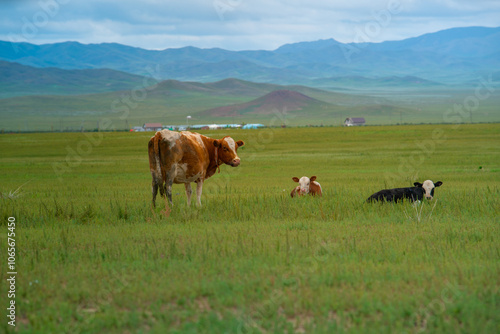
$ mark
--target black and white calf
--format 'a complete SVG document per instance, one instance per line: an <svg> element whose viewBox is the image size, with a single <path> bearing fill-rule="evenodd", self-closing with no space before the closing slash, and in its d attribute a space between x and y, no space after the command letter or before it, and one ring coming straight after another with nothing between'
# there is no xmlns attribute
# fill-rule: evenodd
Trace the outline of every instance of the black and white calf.
<svg viewBox="0 0 500 334"><path fill-rule="evenodd" d="M434 183L430 180L427 180L422 183L416 182L414 183L415 187L400 188L388 189L382 190L371 195L367 200L367 202L379 201L396 202L404 200L402 199L407 199L413 202L414 201L421 200L425 197L427 199L432 199L434 195L434 188L440 186L444 183L440 181Z"/></svg>

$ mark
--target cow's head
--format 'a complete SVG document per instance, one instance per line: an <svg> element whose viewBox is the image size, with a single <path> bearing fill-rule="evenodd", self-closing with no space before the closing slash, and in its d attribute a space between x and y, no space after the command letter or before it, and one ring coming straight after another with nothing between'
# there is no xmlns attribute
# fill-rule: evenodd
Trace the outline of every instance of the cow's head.
<svg viewBox="0 0 500 334"><path fill-rule="evenodd" d="M237 149L245 144L241 140L236 142L230 137L227 136L219 140L213 140L214 147L218 148L217 152L218 156L218 160L233 167L237 167L240 163L240 159L237 154Z"/></svg>
<svg viewBox="0 0 500 334"><path fill-rule="evenodd" d="M429 200L433 198L434 194L434 188L440 186L444 183L440 181L433 183L433 181L429 180L427 180L422 183L416 182L413 184L417 187L419 187L423 188L424 192L424 197Z"/></svg>
<svg viewBox="0 0 500 334"><path fill-rule="evenodd" d="M311 182L315 181L316 180L316 176L313 176L310 178L304 176L299 179L298 177L293 177L292 180L299 183L300 188L300 192L303 194L308 194L310 189L309 187Z"/></svg>

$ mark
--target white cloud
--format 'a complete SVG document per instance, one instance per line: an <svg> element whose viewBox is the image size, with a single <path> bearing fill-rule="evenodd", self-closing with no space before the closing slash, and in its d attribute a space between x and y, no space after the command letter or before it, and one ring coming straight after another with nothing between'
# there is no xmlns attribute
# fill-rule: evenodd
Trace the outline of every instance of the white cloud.
<svg viewBox="0 0 500 334"><path fill-rule="evenodd" d="M232 50L253 49L274 49L286 43L332 38L344 42L352 42L359 39L359 32L371 28L368 41L374 42L407 38L452 27L477 25L490 26L500 26L500 1L492 0L473 1L465 0L367 0L347 1L343 0L321 1L277 0L273 1L255 0L197 0L183 1L145 0L141 1L123 0L88 0L84 1L66 0L49 0L31 1L16 1L0 2L0 8L6 19L0 20L0 39L9 40L9 36L21 36L27 41L35 44L75 40L86 43L114 42L151 49L160 49L192 45L205 48L218 47ZM27 28L30 24L36 27L35 33L26 34ZM44 12L47 20L43 23Z"/></svg>

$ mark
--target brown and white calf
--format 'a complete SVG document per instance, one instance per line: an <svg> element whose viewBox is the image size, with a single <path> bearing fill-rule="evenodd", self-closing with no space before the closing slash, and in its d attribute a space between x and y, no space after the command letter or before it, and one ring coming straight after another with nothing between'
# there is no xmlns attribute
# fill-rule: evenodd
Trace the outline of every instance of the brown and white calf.
<svg viewBox="0 0 500 334"><path fill-rule="evenodd" d="M200 207L203 182L214 174L221 164L225 164L235 167L240 166L240 159L237 154L237 149L245 144L242 140L235 142L231 137L227 136L221 139L213 139L200 134L187 131L178 132L166 130L157 131L148 144L149 161L152 178L152 203L154 207L158 188L162 197L166 193L168 200L172 205L172 184L184 183L188 205L190 205L192 191L190 183L194 181L197 185L197 203Z"/></svg>
<svg viewBox="0 0 500 334"><path fill-rule="evenodd" d="M319 183L315 181L317 177L313 176L310 178L304 176L300 179L297 177L293 177L292 180L299 183L299 185L293 189L291 193L291 197L307 195L318 196L322 197L322 189Z"/></svg>

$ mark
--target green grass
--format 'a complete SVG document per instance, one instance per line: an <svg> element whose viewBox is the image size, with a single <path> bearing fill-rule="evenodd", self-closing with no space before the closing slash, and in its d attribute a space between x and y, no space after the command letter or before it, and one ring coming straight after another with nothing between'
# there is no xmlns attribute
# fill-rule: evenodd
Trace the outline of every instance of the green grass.
<svg viewBox="0 0 500 334"><path fill-rule="evenodd" d="M247 143L238 151L243 164L236 168L225 167L205 183L201 208L187 208L183 185L174 185L174 206L167 218L163 200L153 212L150 207L150 177L146 147L151 133L60 134L0 135L0 192L6 195L25 183L18 198L0 198L1 230L0 249L6 249L7 217L16 216L18 333L305 333L353 332L358 333L498 333L499 325L500 226L498 220L500 208L500 124L484 125L436 125L348 128L299 128L205 132L216 139L228 134ZM366 197L383 188L404 186L427 179L445 182L436 192L433 203L391 205L365 204ZM325 197L292 199L288 196L294 185L291 176L317 175ZM6 307L7 286L2 284L0 302ZM0 272L0 279L6 280L6 268ZM0 328L9 328L3 319Z"/></svg>

